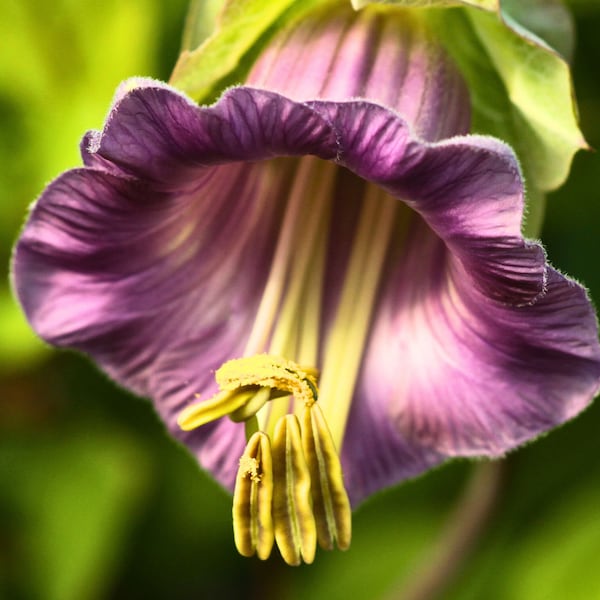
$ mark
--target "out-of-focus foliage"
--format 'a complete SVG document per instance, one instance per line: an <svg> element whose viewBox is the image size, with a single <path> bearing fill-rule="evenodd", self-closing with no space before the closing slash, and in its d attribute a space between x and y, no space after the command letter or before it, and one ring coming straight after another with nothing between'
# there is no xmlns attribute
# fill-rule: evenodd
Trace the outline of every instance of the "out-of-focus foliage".
<svg viewBox="0 0 600 600"><path fill-rule="evenodd" d="M346 553L319 551L314 565L295 569L283 567L276 556L265 563L236 556L231 533L230 500L167 435L148 403L118 390L84 358L70 353L43 352L26 327L5 286L0 290L0 598L11 600L54 600L227 598L373 600L408 579L431 548L472 467L459 461L372 499L355 514L353 547ZM177 56L186 7L184 0L77 1L5 0L0 25L0 159L0 212L0 254L5 265L27 207L47 182L64 168L78 164L78 141L86 129L100 126L118 81L135 73L167 79ZM514 454L508 461L506 479L496 514L477 550L444 595L444 600L586 600L600 596L596 564L600 551L600 406L596 404L577 420ZM550 196L543 237L554 265L582 280L600 300L600 271L597 267L600 226L600 155L580 152L565 187ZM574 0L579 34L573 65L584 133L592 146L600 149L600 37L600 6L596 0Z"/></svg>
<svg viewBox="0 0 600 600"><path fill-rule="evenodd" d="M3 199L0 223L0 259L5 275L10 249L23 218L24 210L47 183L64 169L79 163L78 140L86 129L100 127L116 84L132 73L167 72L164 64L159 64L160 54L166 45L174 42L165 35L179 35L180 22L162 30L156 27L162 21L182 20L175 16L178 4L180 14L185 2L161 3L152 0L85 2L62 0L48 2L29 0L8 0L3 2L0 23L0 125L2 132L0 139L0 194ZM0 296L0 372L18 367L28 354L41 352L41 345L34 338L8 295L7 288L2 288Z"/></svg>

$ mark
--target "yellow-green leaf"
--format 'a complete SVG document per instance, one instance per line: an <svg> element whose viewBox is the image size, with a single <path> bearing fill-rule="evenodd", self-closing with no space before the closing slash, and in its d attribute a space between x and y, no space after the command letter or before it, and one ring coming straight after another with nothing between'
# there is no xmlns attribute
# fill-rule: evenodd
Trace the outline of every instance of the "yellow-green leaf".
<svg viewBox="0 0 600 600"><path fill-rule="evenodd" d="M526 167L532 183L543 190L551 190L561 185L567 177L573 156L577 150L586 146L577 121L569 66L558 54L536 43L529 36L513 34L502 21L491 15L469 10L468 15L473 29L488 57L503 83L510 102L515 123L522 122L523 127L518 130L520 151L526 153Z"/></svg>

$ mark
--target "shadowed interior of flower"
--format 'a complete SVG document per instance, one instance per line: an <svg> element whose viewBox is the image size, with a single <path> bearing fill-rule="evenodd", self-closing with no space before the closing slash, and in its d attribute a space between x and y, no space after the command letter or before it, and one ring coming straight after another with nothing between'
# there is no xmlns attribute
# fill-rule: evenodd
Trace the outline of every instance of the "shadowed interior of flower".
<svg viewBox="0 0 600 600"><path fill-rule="evenodd" d="M326 264L331 252L331 222L341 170L332 164L308 156L300 160L296 168L273 256L270 272L244 352L245 359L225 363L215 374L220 390L213 398L185 408L177 419L183 430L190 430L226 415L253 423L247 430L247 436L259 429L272 439L277 427L288 421L286 415L317 411L323 424L317 446L341 447L384 265L392 247L400 249L412 212L375 185L365 185L356 178L352 178L358 192L353 212L346 207L346 214L355 214L347 225L354 228L349 247L336 249L336 266ZM321 504L313 499L320 545L331 550L336 539L340 548L347 548L350 540L349 503L341 481L340 461L334 451L331 464L321 457L307 467L313 473L312 488L319 498L328 498L325 509L316 508ZM311 562L315 552L299 552L309 543L296 536L295 553L284 550L291 543L276 536L282 555L289 564L298 564L301 554L305 562ZM334 302L326 309L333 313L326 341L321 340L325 285ZM333 498L344 498L333 504L331 493L320 494L319 490L332 488L332 482L340 481ZM240 468L250 480L257 476L254 470L248 471L245 457ZM336 282L327 277L327 267L335 269ZM286 516L293 513L297 503L289 501ZM317 365L321 368L318 394L316 381ZM289 358L309 367L303 372ZM301 429L303 438L313 430L306 432L306 418ZM238 544L241 554L248 554L247 546ZM341 538L337 531L337 522L343 523ZM291 445L292 449L302 454L302 448ZM250 438L249 445L254 447L256 439ZM312 408L318 396L319 408ZM297 528L287 528L291 535Z"/></svg>
<svg viewBox="0 0 600 600"><path fill-rule="evenodd" d="M184 443L216 480L233 493L234 539L240 553L266 559L275 543L288 564L313 561L316 546L347 548L351 537L350 510L369 495L457 456L499 456L583 411L600 387L600 350L594 311L584 289L549 266L541 245L523 238L524 183L515 155L503 142L484 136L469 136L469 96L462 78L445 53L410 12L340 8L297 24L274 38L259 57L243 86L231 88L213 106L199 106L167 84L141 78L122 85L102 131L89 131L81 145L84 167L65 172L49 185L37 201L14 251L13 287L33 328L49 343L86 352L118 383L152 400L171 435Z"/></svg>

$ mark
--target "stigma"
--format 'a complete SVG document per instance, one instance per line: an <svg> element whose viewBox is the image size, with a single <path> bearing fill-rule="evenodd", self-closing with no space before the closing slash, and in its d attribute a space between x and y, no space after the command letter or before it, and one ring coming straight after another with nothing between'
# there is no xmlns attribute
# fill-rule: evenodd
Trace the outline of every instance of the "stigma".
<svg viewBox="0 0 600 600"><path fill-rule="evenodd" d="M327 423L318 403L317 370L301 366L288 359L265 354L226 361L214 374L220 391L208 400L190 405L179 414L178 423L183 430L191 430L219 418L227 416L237 422L246 422L247 444L239 462L233 498L233 529L236 548L244 556L257 556L262 560L268 559L275 543L284 561L293 566L312 563L315 557L317 544L324 549L348 549L351 539L351 507L344 485L340 460ZM291 395L294 399L294 412L281 415L272 428L261 429L256 414L271 400Z"/></svg>

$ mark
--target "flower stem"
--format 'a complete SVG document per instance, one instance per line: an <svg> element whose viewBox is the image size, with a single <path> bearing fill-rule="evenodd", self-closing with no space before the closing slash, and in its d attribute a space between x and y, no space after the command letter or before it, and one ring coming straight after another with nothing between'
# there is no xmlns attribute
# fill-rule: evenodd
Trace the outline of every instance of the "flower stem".
<svg viewBox="0 0 600 600"><path fill-rule="evenodd" d="M455 579L475 548L492 515L502 488L505 466L504 461L478 463L474 466L473 473L463 494L448 519L445 527L438 541L425 558L413 577L406 583L396 588L386 600L434 600L440 598L447 587Z"/></svg>

